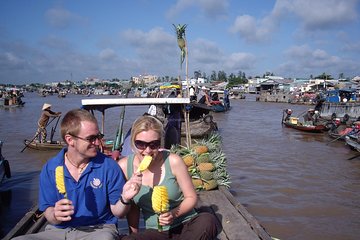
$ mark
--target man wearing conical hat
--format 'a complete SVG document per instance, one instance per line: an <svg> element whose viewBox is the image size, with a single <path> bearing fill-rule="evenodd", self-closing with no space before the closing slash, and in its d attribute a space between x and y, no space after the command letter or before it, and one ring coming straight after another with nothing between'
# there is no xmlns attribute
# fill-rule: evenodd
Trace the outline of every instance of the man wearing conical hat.
<svg viewBox="0 0 360 240"><path fill-rule="evenodd" d="M42 109L42 113L38 121L38 127L37 131L35 135L35 138L39 137L39 139L40 143L44 143L46 142L47 132L46 127L51 116L52 117L57 117L61 115L61 112L54 112L50 110L52 104L44 103Z"/></svg>

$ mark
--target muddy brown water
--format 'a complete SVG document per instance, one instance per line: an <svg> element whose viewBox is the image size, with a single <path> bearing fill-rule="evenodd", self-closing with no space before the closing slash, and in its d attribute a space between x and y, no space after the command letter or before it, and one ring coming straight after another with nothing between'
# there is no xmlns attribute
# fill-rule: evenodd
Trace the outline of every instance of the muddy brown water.
<svg viewBox="0 0 360 240"><path fill-rule="evenodd" d="M307 239L333 239L342 240L359 239L360 233L360 157L352 160L348 159L359 154L340 142L327 143L332 140L325 134L302 133L292 129L286 128L281 125L282 109L291 108L295 116L307 110L309 106L280 103L255 102L256 95L247 95L245 100L231 100L232 109L225 113L214 113L214 119L218 124L220 133L223 139L223 148L228 160L228 168L231 178L231 192L265 228L272 236L282 239L300 240ZM14 109L0 109L0 140L4 140L3 155L9 160L12 172L12 179L6 179L0 186L0 238L5 235L37 201L39 171L48 158L54 155L54 151L44 152L27 149L20 153L24 147L23 139L32 138L36 130L36 123L40 114L41 107L44 102L52 104L52 110L65 112L71 109L79 107L84 96L72 95L60 99L56 96L40 97L34 93L26 93L24 99L26 107ZM110 109L107 115L105 136L113 139L118 122L111 119L118 119L121 109ZM124 126L127 130L135 118L148 109L144 107L126 108L127 118ZM53 137L59 140L59 128Z"/></svg>

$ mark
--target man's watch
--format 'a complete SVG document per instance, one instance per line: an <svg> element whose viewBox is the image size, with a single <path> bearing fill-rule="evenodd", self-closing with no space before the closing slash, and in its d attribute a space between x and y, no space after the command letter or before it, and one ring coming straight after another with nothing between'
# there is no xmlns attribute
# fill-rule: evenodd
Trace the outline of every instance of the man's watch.
<svg viewBox="0 0 360 240"><path fill-rule="evenodd" d="M130 205L131 203L131 199L129 202L125 202L122 197L122 196L121 194L120 199L121 203L125 205Z"/></svg>

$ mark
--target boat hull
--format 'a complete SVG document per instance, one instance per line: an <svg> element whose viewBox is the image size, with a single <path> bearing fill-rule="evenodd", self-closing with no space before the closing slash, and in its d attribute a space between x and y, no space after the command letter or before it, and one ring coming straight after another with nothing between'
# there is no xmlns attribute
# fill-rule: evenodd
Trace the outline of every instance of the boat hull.
<svg viewBox="0 0 360 240"><path fill-rule="evenodd" d="M26 139L24 141L25 146L32 149L39 150L44 150L42 151L49 150L59 150L61 149L67 145L63 142L59 141L54 141L52 142L48 141L44 143L40 143L36 141L33 141Z"/></svg>
<svg viewBox="0 0 360 240"><path fill-rule="evenodd" d="M304 125L294 124L287 121L283 121L283 123L286 127L296 129L300 131L314 133L321 133L327 130L326 126L324 125Z"/></svg>

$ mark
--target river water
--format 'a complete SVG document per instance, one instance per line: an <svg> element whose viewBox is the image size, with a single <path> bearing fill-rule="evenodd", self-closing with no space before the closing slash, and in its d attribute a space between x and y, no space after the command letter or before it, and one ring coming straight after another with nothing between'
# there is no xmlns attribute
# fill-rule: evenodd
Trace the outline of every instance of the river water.
<svg viewBox="0 0 360 240"><path fill-rule="evenodd" d="M223 148L228 160L228 168L231 178L231 192L265 228L272 236L282 239L296 240L311 239L317 240L326 239L346 240L359 239L360 233L360 157L352 160L347 160L358 154L340 142L328 142L332 140L325 134L313 134L299 132L293 129L285 128L281 125L282 109L291 108L295 116L307 110L308 106L282 103L256 102L255 95L248 95L245 100L231 100L232 109L225 113L214 113L214 119L217 123L223 140ZM71 109L80 107L83 96L71 95L61 99L56 96L41 97L34 93L25 93L25 107L13 109L0 109L0 140L4 140L3 155L9 160L12 172L12 179L6 179L0 186L0 238L5 235L37 201L38 183L38 175L43 164L57 152L51 151L38 151L26 149L21 152L24 147L23 139L32 138L36 130L37 122L44 102L52 104L52 110L65 112ZM107 114L105 136L111 140L114 136L120 109L110 109ZM127 117L123 128L128 129L135 118L147 110L145 107L126 108ZM53 138L59 140L59 128Z"/></svg>

